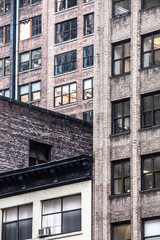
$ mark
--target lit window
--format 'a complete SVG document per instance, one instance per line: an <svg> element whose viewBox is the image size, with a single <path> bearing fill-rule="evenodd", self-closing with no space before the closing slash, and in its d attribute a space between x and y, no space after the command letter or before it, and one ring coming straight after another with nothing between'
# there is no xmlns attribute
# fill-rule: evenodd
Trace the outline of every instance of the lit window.
<svg viewBox="0 0 160 240"><path fill-rule="evenodd" d="M142 127L149 127L157 125L160 125L160 93L153 93L155 94L143 96L142 99Z"/></svg>
<svg viewBox="0 0 160 240"><path fill-rule="evenodd" d="M84 35L88 35L93 33L94 31L94 13L90 13L92 14L88 14L84 16Z"/></svg>
<svg viewBox="0 0 160 240"><path fill-rule="evenodd" d="M24 205L22 206L10 208L3 210L3 239L6 240L20 240L31 239L32 237L32 205Z"/></svg>
<svg viewBox="0 0 160 240"><path fill-rule="evenodd" d="M160 188L160 154L158 153L156 154L149 155L142 157L142 189L144 190L148 190L154 188Z"/></svg>
<svg viewBox="0 0 160 240"><path fill-rule="evenodd" d="M160 219L153 219L155 220L150 220L144 221L144 238L142 239L147 240L147 239L150 240L156 240L160 239Z"/></svg>
<svg viewBox="0 0 160 240"><path fill-rule="evenodd" d="M113 44L113 64L112 69L113 67L112 73L113 75L117 75L125 73L130 72L130 43L128 40L117 44Z"/></svg>
<svg viewBox="0 0 160 240"><path fill-rule="evenodd" d="M93 110L91 110L89 111L83 112L83 121L91 122L92 124L93 120Z"/></svg>
<svg viewBox="0 0 160 240"><path fill-rule="evenodd" d="M114 0L113 3L114 4L113 7L113 17L121 16L124 15L128 15L126 14L130 13L130 0Z"/></svg>
<svg viewBox="0 0 160 240"><path fill-rule="evenodd" d="M2 45L10 43L10 25L6 25L8 26L0 27L0 45Z"/></svg>
<svg viewBox="0 0 160 240"><path fill-rule="evenodd" d="M41 0L20 0L20 7L24 7L29 5L41 2Z"/></svg>
<svg viewBox="0 0 160 240"><path fill-rule="evenodd" d="M61 54L55 56L55 75L64 74L62 73L70 72L76 70L77 66L77 52L75 49L74 51L68 52Z"/></svg>
<svg viewBox="0 0 160 240"><path fill-rule="evenodd" d="M116 134L130 131L130 102L129 100L126 100L118 102L112 104L112 108L113 114L112 118L113 120L113 125L112 130L113 134Z"/></svg>
<svg viewBox="0 0 160 240"><path fill-rule="evenodd" d="M131 227L129 223L125 223L127 224L116 224L112 225L112 229L113 229L112 233L113 233L112 239L115 240L131 240Z"/></svg>
<svg viewBox="0 0 160 240"><path fill-rule="evenodd" d="M112 194L116 194L129 193L130 191L130 164L129 160L122 160L124 161L119 160L117 161L113 161L112 164L112 174L113 174L112 178L113 184L112 190Z"/></svg>
<svg viewBox="0 0 160 240"><path fill-rule="evenodd" d="M64 85L57 87L55 87L55 93L54 102L54 106L56 107L72 103L75 103L76 101L76 94L77 96L76 89L76 83L71 83L69 84Z"/></svg>
<svg viewBox="0 0 160 240"><path fill-rule="evenodd" d="M83 82L83 98L84 100L93 98L93 78L88 78L90 79L85 79Z"/></svg>
<svg viewBox="0 0 160 240"><path fill-rule="evenodd" d="M160 0L143 0L143 8L148 8L156 6L160 4Z"/></svg>
<svg viewBox="0 0 160 240"><path fill-rule="evenodd" d="M43 202L42 211L42 227L49 227L50 229L50 235L62 234L71 232L80 231L81 229L81 196L79 195L74 195L76 196L72 196L54 199L46 201Z"/></svg>
<svg viewBox="0 0 160 240"><path fill-rule="evenodd" d="M160 65L160 33L157 33L143 37L142 38L142 68L151 67L158 65Z"/></svg>
<svg viewBox="0 0 160 240"><path fill-rule="evenodd" d="M51 147L48 145L32 141L30 141L30 145L29 158L29 166L30 166L46 163L49 161L50 155L50 151Z"/></svg>
<svg viewBox="0 0 160 240"><path fill-rule="evenodd" d="M62 11L62 10L73 7L77 5L77 0L56 0L56 12Z"/></svg>
<svg viewBox="0 0 160 240"><path fill-rule="evenodd" d="M10 58L8 57L9 58L0 59L0 77L8 76L10 73Z"/></svg>
<svg viewBox="0 0 160 240"><path fill-rule="evenodd" d="M85 47L84 46L83 53L83 67L85 68L93 65L93 60L94 56L93 51L93 45Z"/></svg>
<svg viewBox="0 0 160 240"><path fill-rule="evenodd" d="M29 102L39 100L41 95L41 82L39 81L37 82L35 82L19 86L19 100L22 102Z"/></svg>
<svg viewBox="0 0 160 240"><path fill-rule="evenodd" d="M11 0L0 0L0 14L2 14L10 11L10 8Z"/></svg>
<svg viewBox="0 0 160 240"><path fill-rule="evenodd" d="M55 28L56 34L56 43L60 43L66 41L77 38L77 19L74 19L67 21L56 24Z"/></svg>
<svg viewBox="0 0 160 240"><path fill-rule="evenodd" d="M28 51L30 52L21 53L20 56L20 72L25 71L31 69L37 68L41 66L41 49L35 49L37 50Z"/></svg>

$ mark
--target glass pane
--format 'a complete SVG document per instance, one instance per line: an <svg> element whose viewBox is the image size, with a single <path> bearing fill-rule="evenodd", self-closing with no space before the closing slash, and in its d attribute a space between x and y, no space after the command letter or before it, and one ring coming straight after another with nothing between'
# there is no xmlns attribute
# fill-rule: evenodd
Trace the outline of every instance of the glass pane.
<svg viewBox="0 0 160 240"><path fill-rule="evenodd" d="M153 125L152 118L152 112L147 112L145 113L144 114L144 127L151 126Z"/></svg>
<svg viewBox="0 0 160 240"><path fill-rule="evenodd" d="M130 178L125 178L124 181L124 191L125 193L129 193L130 191Z"/></svg>
<svg viewBox="0 0 160 240"><path fill-rule="evenodd" d="M116 103L118 104L114 104L114 118L117 118L122 117L122 103Z"/></svg>
<svg viewBox="0 0 160 240"><path fill-rule="evenodd" d="M122 129L122 119L118 119L114 121L114 133L122 133L123 132Z"/></svg>
<svg viewBox="0 0 160 240"><path fill-rule="evenodd" d="M43 214L46 214L60 212L61 210L61 199L53 199L55 200L51 200L45 201L43 203Z"/></svg>
<svg viewBox="0 0 160 240"><path fill-rule="evenodd" d="M155 65L160 64L160 50L156 50L154 53L154 64L157 64Z"/></svg>
<svg viewBox="0 0 160 240"><path fill-rule="evenodd" d="M158 155L154 157L154 171L160 170L160 155Z"/></svg>
<svg viewBox="0 0 160 240"><path fill-rule="evenodd" d="M115 7L114 12L115 10L115 16L117 16L124 15L130 12L130 0L123 0L125 1L120 1L116 3L115 2Z"/></svg>
<svg viewBox="0 0 160 240"><path fill-rule="evenodd" d="M154 49L159 49L160 47L160 34L156 35L154 37Z"/></svg>
<svg viewBox="0 0 160 240"><path fill-rule="evenodd" d="M129 117L125 117L124 120L124 131L129 131L130 129L130 118Z"/></svg>
<svg viewBox="0 0 160 240"><path fill-rule="evenodd" d="M51 227L51 234L54 234L61 233L61 213L57 214L56 214L45 216L43 216L42 226L45 227Z"/></svg>
<svg viewBox="0 0 160 240"><path fill-rule="evenodd" d="M72 83L74 84L70 84L70 93L75 92L76 92L76 83Z"/></svg>
<svg viewBox="0 0 160 240"><path fill-rule="evenodd" d="M72 93L71 95L70 93L70 103L76 102L76 93Z"/></svg>
<svg viewBox="0 0 160 240"><path fill-rule="evenodd" d="M20 95L22 95L28 93L29 93L29 85L23 85L25 86L20 86Z"/></svg>
<svg viewBox="0 0 160 240"><path fill-rule="evenodd" d="M21 63L29 61L29 53L27 52L28 53L24 53L20 55L20 61Z"/></svg>
<svg viewBox="0 0 160 240"><path fill-rule="evenodd" d="M9 97L10 93L9 94L9 89L5 89L7 90L4 90L4 95L5 97Z"/></svg>
<svg viewBox="0 0 160 240"><path fill-rule="evenodd" d="M62 94L64 95L69 93L69 85L64 85L66 86L62 86Z"/></svg>
<svg viewBox="0 0 160 240"><path fill-rule="evenodd" d="M131 238L131 229L130 224L124 224L122 225L114 226L114 240L130 240Z"/></svg>
<svg viewBox="0 0 160 240"><path fill-rule="evenodd" d="M153 187L158 188L160 188L160 172L156 172L158 173L155 173L155 180L154 178L155 182L155 186Z"/></svg>
<svg viewBox="0 0 160 240"><path fill-rule="evenodd" d="M39 81L40 82L32 83L32 92L37 91L41 89L41 82Z"/></svg>
<svg viewBox="0 0 160 240"><path fill-rule="evenodd" d="M32 51L32 59L40 59L41 57L41 49L37 50Z"/></svg>
<svg viewBox="0 0 160 240"><path fill-rule="evenodd" d="M5 239L8 240L15 240L16 238L17 233L16 235L17 231L16 233L17 226L17 223L9 223L11 224L6 224L4 227L5 235Z"/></svg>
<svg viewBox="0 0 160 240"><path fill-rule="evenodd" d="M89 99L93 97L92 89L87 89L89 90L85 90L84 93L84 99Z"/></svg>
<svg viewBox="0 0 160 240"><path fill-rule="evenodd" d="M89 80L85 80L84 83L84 89L90 89L92 86L91 82L92 83L91 79L87 79Z"/></svg>
<svg viewBox="0 0 160 240"><path fill-rule="evenodd" d="M119 46L115 46L114 51L114 60L121 59L122 57L122 45L117 45Z"/></svg>
<svg viewBox="0 0 160 240"><path fill-rule="evenodd" d="M120 163L118 164L114 164L114 178L121 178L122 176L122 164Z"/></svg>
<svg viewBox="0 0 160 240"><path fill-rule="evenodd" d="M35 100L40 99L40 92L34 92L32 95L32 100Z"/></svg>
<svg viewBox="0 0 160 240"><path fill-rule="evenodd" d="M160 94L157 94L153 96L154 102L154 109L159 109L160 107Z"/></svg>
<svg viewBox="0 0 160 240"><path fill-rule="evenodd" d="M144 38L143 45L143 52L151 51L152 48L151 43L152 45L152 40L151 36Z"/></svg>
<svg viewBox="0 0 160 240"><path fill-rule="evenodd" d="M55 100L55 108L57 106L61 106L62 102L61 104L61 97L56 97Z"/></svg>
<svg viewBox="0 0 160 240"><path fill-rule="evenodd" d="M147 158L143 160L143 171L144 175L146 173L148 173L152 171L152 159L151 158Z"/></svg>
<svg viewBox="0 0 160 240"><path fill-rule="evenodd" d="M130 162L129 161L125 161L124 164L124 177L131 175L130 174Z"/></svg>
<svg viewBox="0 0 160 240"><path fill-rule="evenodd" d="M114 180L114 194L121 194L122 192L122 179L117 179L119 180Z"/></svg>
<svg viewBox="0 0 160 240"><path fill-rule="evenodd" d="M20 101L23 102L28 102L29 100L29 95L27 93L26 95L23 95L20 97Z"/></svg>
<svg viewBox="0 0 160 240"><path fill-rule="evenodd" d="M56 89L55 87L55 96L61 96L61 87L57 87Z"/></svg>
<svg viewBox="0 0 160 240"><path fill-rule="evenodd" d="M124 46L124 57L129 57L130 55L130 43L125 43Z"/></svg>
<svg viewBox="0 0 160 240"><path fill-rule="evenodd" d="M124 103L124 116L129 116L130 114L130 103L131 102L127 101L125 102Z"/></svg>
<svg viewBox="0 0 160 240"><path fill-rule="evenodd" d="M114 75L117 75L122 73L122 60L121 60L114 62Z"/></svg>
<svg viewBox="0 0 160 240"><path fill-rule="evenodd" d="M68 0L68 8L72 7L77 5L77 0Z"/></svg>
<svg viewBox="0 0 160 240"><path fill-rule="evenodd" d="M30 38L30 20L26 20L28 21L21 22L20 25L20 41Z"/></svg>
<svg viewBox="0 0 160 240"><path fill-rule="evenodd" d="M144 97L143 100L143 111L147 111L152 110L153 105L151 104L153 104L152 101L152 96L146 96L148 97Z"/></svg>
<svg viewBox="0 0 160 240"><path fill-rule="evenodd" d="M67 104L69 104L69 95L66 95L62 96L62 105Z"/></svg>
<svg viewBox="0 0 160 240"><path fill-rule="evenodd" d="M81 229L81 210L79 210L75 211L67 212L63 213L63 233L71 232L76 231L80 231Z"/></svg>
<svg viewBox="0 0 160 240"><path fill-rule="evenodd" d="M20 206L19 209L19 217L20 221L22 219L32 218L32 205L27 205L23 206Z"/></svg>
<svg viewBox="0 0 160 240"><path fill-rule="evenodd" d="M18 240L22 240L31 239L32 237L32 221L31 219L29 220L23 220L19 222L19 236Z"/></svg>
<svg viewBox="0 0 160 240"><path fill-rule="evenodd" d="M65 0L57 0L56 3L56 10L57 12L65 9Z"/></svg>
<svg viewBox="0 0 160 240"><path fill-rule="evenodd" d="M79 195L75 196L67 197L63 198L63 211L65 211L77 209L81 208L81 197L82 196Z"/></svg>
<svg viewBox="0 0 160 240"><path fill-rule="evenodd" d="M152 56L150 51L149 53L145 53L143 56L144 58L143 63L143 67L147 67L152 66Z"/></svg>
<svg viewBox="0 0 160 240"><path fill-rule="evenodd" d="M126 58L128 59L125 59L124 64L124 71L125 73L130 71L130 58Z"/></svg>
<svg viewBox="0 0 160 240"><path fill-rule="evenodd" d="M158 110L154 112L154 116L155 120L154 121L154 125L160 125L160 110Z"/></svg>
<svg viewBox="0 0 160 240"><path fill-rule="evenodd" d="M152 180L152 173L151 173L144 175L144 190L150 189L154 188L153 187L152 183L153 185Z"/></svg>
<svg viewBox="0 0 160 240"><path fill-rule="evenodd" d="M15 206L15 208L11 208L4 210L4 222L9 222L17 220L18 216L17 209Z"/></svg>
<svg viewBox="0 0 160 240"><path fill-rule="evenodd" d="M147 237L153 236L160 235L160 220L158 219L155 220L145 221L144 226L144 236Z"/></svg>

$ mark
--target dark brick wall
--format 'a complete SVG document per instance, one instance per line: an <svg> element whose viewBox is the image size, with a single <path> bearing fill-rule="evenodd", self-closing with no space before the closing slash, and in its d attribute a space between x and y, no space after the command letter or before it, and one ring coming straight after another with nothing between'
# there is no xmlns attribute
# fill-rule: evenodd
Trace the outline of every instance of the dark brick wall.
<svg viewBox="0 0 160 240"><path fill-rule="evenodd" d="M65 157L76 156L82 154L92 155L92 125L88 123L85 123L80 120L72 118L67 116L30 105L10 101L0 96L0 165L0 172L14 170L19 168L23 168L28 166L29 156L29 144L30 140L35 140L35 141L51 145L51 161L67 158Z"/></svg>

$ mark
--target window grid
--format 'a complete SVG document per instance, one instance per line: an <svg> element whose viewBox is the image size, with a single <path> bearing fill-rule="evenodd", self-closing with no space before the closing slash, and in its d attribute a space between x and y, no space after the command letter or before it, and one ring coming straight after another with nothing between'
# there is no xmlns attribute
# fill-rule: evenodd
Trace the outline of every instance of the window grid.
<svg viewBox="0 0 160 240"><path fill-rule="evenodd" d="M91 122L92 124L93 120L93 110L91 110L89 111L83 112L83 121Z"/></svg>
<svg viewBox="0 0 160 240"><path fill-rule="evenodd" d="M60 12L61 11L72 7L77 6L77 0L56 0L55 9L56 12Z"/></svg>
<svg viewBox="0 0 160 240"><path fill-rule="evenodd" d="M4 45L10 43L10 25L6 25L8 26L0 27L0 45Z"/></svg>
<svg viewBox="0 0 160 240"><path fill-rule="evenodd" d="M39 16L34 17L31 19L32 25L32 36L40 35L41 33L41 15Z"/></svg>
<svg viewBox="0 0 160 240"><path fill-rule="evenodd" d="M130 13L130 0L113 0L112 11L112 13L113 17L117 17L126 15Z"/></svg>
<svg viewBox="0 0 160 240"><path fill-rule="evenodd" d="M6 13L10 11L10 6L11 0L1 0L0 5L0 14L2 14Z"/></svg>
<svg viewBox="0 0 160 240"><path fill-rule="evenodd" d="M85 68L93 65L93 61L94 55L93 45L85 47L83 49L83 68Z"/></svg>
<svg viewBox="0 0 160 240"><path fill-rule="evenodd" d="M90 14L84 15L84 35L88 35L93 33L94 31L94 13L92 13Z"/></svg>
<svg viewBox="0 0 160 240"><path fill-rule="evenodd" d="M93 98L93 78L91 78L83 80L83 100L89 99ZM87 85L89 86L84 86Z"/></svg>
<svg viewBox="0 0 160 240"><path fill-rule="evenodd" d="M19 88L19 100L22 102L29 102L39 100L41 96L41 81L35 81L37 82L28 83L30 84L20 85ZM33 85L37 85L36 89L34 91L33 89Z"/></svg>
<svg viewBox="0 0 160 240"><path fill-rule="evenodd" d="M2 96L9 97L10 93L9 92L9 88L7 89L0 90L0 96Z"/></svg>
<svg viewBox="0 0 160 240"><path fill-rule="evenodd" d="M0 60L0 77L8 76L10 73L10 59L8 56L7 58L1 59Z"/></svg>
<svg viewBox="0 0 160 240"><path fill-rule="evenodd" d="M30 5L41 2L41 0L20 0L20 7L25 7L29 5Z"/></svg>
<svg viewBox="0 0 160 240"><path fill-rule="evenodd" d="M31 69L35 69L41 67L41 49L35 49L33 50L32 50L28 52L20 53L20 58L19 71L21 72Z"/></svg>

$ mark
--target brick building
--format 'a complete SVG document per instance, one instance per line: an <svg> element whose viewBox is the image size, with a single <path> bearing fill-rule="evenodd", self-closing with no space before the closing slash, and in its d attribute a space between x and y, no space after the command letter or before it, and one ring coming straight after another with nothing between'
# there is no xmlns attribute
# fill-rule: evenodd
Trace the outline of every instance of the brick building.
<svg viewBox="0 0 160 240"><path fill-rule="evenodd" d="M94 5L92 0L65 0L61 1L57 0L22 0L18 1L14 0L1 0L0 3L0 94L9 97L25 102L28 102L38 106L66 114L75 116L81 119L92 121L93 115L92 109L93 105L93 53L94 49L93 44L94 22Z"/></svg>
<svg viewBox="0 0 160 240"><path fill-rule="evenodd" d="M93 138L95 162L94 176L93 209L93 240L124 240L129 239L136 240L159 239L160 235L160 163L160 50L160 0L154 0L144 1L132 0L123 1L115 0L97 0L95 3L95 42L94 49L95 53L94 96L94 131Z"/></svg>

